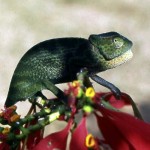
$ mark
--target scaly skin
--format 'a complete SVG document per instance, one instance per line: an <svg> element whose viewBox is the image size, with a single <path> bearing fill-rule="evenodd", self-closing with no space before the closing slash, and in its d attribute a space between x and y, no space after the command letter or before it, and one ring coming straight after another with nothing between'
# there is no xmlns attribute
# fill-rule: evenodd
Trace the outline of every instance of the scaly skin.
<svg viewBox="0 0 150 150"><path fill-rule="evenodd" d="M52 85L55 84L69 82L76 79L76 74L81 69L87 67L89 74L93 80L95 75L99 72L104 71L108 69L113 68L129 60L132 56L131 48L132 46L132 42L126 38L115 32L110 32L97 35L90 35L89 39L77 38L65 38L53 39L42 42L36 45L29 50L27 52L21 59L18 64L14 72L11 82L7 98L5 104L6 108L14 104L19 101L34 97L39 92L44 89L49 89L57 95L56 88Z"/></svg>

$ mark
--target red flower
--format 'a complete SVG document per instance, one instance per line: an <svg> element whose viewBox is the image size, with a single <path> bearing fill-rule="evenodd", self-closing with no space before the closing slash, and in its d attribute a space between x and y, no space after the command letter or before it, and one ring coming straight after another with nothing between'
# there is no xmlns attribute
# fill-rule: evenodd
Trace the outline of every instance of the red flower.
<svg viewBox="0 0 150 150"><path fill-rule="evenodd" d="M98 125L106 141L111 147L112 149L117 150L149 150L150 148L150 125L132 116L125 113L112 111L105 108L101 106L99 106L99 110L102 114L102 116L101 116L96 113L95 113L97 120Z"/></svg>
<svg viewBox="0 0 150 150"><path fill-rule="evenodd" d="M122 108L122 107L127 105L131 105L130 97L126 94L124 93L122 93L120 99L119 100L115 98L114 94L110 93L108 93L106 97L105 95L105 99L107 102L108 100L110 104L114 107L118 109Z"/></svg>
<svg viewBox="0 0 150 150"><path fill-rule="evenodd" d="M80 123L77 127L72 134L72 136L70 144L70 150L87 150L87 148L85 144L85 141L86 137L88 134L86 127L86 117L83 117Z"/></svg>
<svg viewBox="0 0 150 150"><path fill-rule="evenodd" d="M73 122L72 118L68 123L66 127L61 131L53 133L49 135L45 138L40 141L34 149L35 150L53 150L55 149L66 150L66 148L67 138Z"/></svg>
<svg viewBox="0 0 150 150"><path fill-rule="evenodd" d="M1 142L3 143L0 143L0 149L3 150L10 150L10 146L5 142Z"/></svg>
<svg viewBox="0 0 150 150"><path fill-rule="evenodd" d="M66 90L63 92L67 95L72 95L73 97L80 98L82 96L83 92L82 87L81 89L80 81L73 81L73 82L68 84L69 87L68 90Z"/></svg>
<svg viewBox="0 0 150 150"><path fill-rule="evenodd" d="M10 122L11 122L10 118L13 116L17 107L14 105L13 106L6 108L4 108L6 109L2 111L1 116L2 117L6 120Z"/></svg>
<svg viewBox="0 0 150 150"><path fill-rule="evenodd" d="M43 139L43 134L42 129L37 130L32 133L25 139L23 144L20 143L20 146L35 150L53 150L55 149L66 150L68 137L69 133L71 133L71 138L69 148L71 150L95 150L106 149L107 146L112 148L114 150L146 150L150 149L150 125L128 114L117 111L117 109L122 107L126 105L131 105L133 109L136 116L140 117L139 113L134 103L131 98L127 94L123 93L118 101L112 93L95 93L94 89L90 87L88 88L82 88L82 83L78 81L75 81L71 84L69 84L69 89L64 92L68 98L68 105L65 104L66 112L60 113L59 120L65 120L66 117L70 117L68 123L64 129L58 132L53 133L44 138ZM10 107L3 111L0 115L3 118L2 121L6 121L7 120L11 127L10 133L11 132L18 134L20 133L19 129L13 128L14 123L16 120L20 121L20 116L16 114L15 107ZM96 117L98 126L100 131L103 135L102 139L95 137L91 134L88 134L86 123L87 116L92 113L94 113ZM10 149L9 145L6 144L5 141L9 132L9 130L1 128L0 139L4 141L0 145L0 149ZM79 111L83 113L83 115L81 120L76 127L74 122L76 115ZM38 119L30 122L25 125L26 128L32 129L32 126L30 126L38 123ZM58 107L58 111L61 110L59 106ZM116 111L111 111L115 109ZM17 125L22 125L21 123Z"/></svg>
<svg viewBox="0 0 150 150"><path fill-rule="evenodd" d="M25 142L23 139L23 143L26 142L26 145L26 146L28 150L32 150L41 140L43 137L43 133L44 129L40 129L38 130L33 132L28 136L27 140L27 142L25 138ZM25 128L26 126L26 128L31 125L34 125L38 123L38 120L32 120L34 121L31 121L31 123L26 124Z"/></svg>
<svg viewBox="0 0 150 150"><path fill-rule="evenodd" d="M93 99L95 103L99 103L100 99L103 98L104 98L104 100L109 102L112 106L118 109L119 109L125 106L130 105L131 105L131 100L129 96L130 95L128 95L124 93L122 93L120 99L119 100L117 99L116 98L113 93L109 92L111 93L96 93Z"/></svg>
<svg viewBox="0 0 150 150"><path fill-rule="evenodd" d="M19 116L16 112L17 106L13 105L14 106L11 106L7 108L5 107L4 111L3 109L1 113L0 112L0 117L3 118L3 119L8 121L8 123L10 123L18 121L20 118L20 114Z"/></svg>

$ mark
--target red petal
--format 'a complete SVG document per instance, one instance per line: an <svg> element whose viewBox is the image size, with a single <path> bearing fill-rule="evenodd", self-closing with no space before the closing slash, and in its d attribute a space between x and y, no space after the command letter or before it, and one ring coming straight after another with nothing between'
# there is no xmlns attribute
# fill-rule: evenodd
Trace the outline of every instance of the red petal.
<svg viewBox="0 0 150 150"><path fill-rule="evenodd" d="M105 98L105 100L109 101L109 102L113 107L118 108L118 109L123 107L127 105L131 105L130 98L127 94L123 93L122 94L119 100L115 98L116 97L112 94L114 93L112 93L108 94Z"/></svg>
<svg viewBox="0 0 150 150"><path fill-rule="evenodd" d="M113 136L120 133L122 141L129 143L131 143L128 145L132 145L133 148L137 150L149 150L150 148L150 124L146 123L145 122L138 119L130 115L125 113L112 111L104 108L102 107L100 107L100 112L105 116L102 118L107 118L107 122L109 120L109 124L104 123L107 127L107 131L108 130L113 126L113 129L110 130L115 130L116 133L114 134L110 134L110 136L106 138L109 138ZM119 136L114 140L114 143L117 139L118 143L119 144L120 144L119 141L120 141ZM103 121L98 121L99 124ZM108 125L111 124L111 127Z"/></svg>
<svg viewBox="0 0 150 150"><path fill-rule="evenodd" d="M70 150L87 150L87 147L85 145L85 140L88 133L86 127L86 117L83 117L80 123L74 131L72 135L71 141L70 144Z"/></svg>
<svg viewBox="0 0 150 150"><path fill-rule="evenodd" d="M56 149L65 150L66 148L67 139L69 132L71 128L71 126L73 122L73 120L70 120L65 128L61 131L53 133L49 135L40 141L34 149L35 150L52 150Z"/></svg>
<svg viewBox="0 0 150 150"><path fill-rule="evenodd" d="M32 150L41 140L43 137L43 129L39 129L41 130L38 130L34 132L31 133L28 138L27 145L28 150Z"/></svg>
<svg viewBox="0 0 150 150"><path fill-rule="evenodd" d="M110 145L112 149L117 150L128 150L132 148L133 148L128 141L126 141L122 135L118 130L111 120L109 118L105 117L101 117L97 115L96 116L98 124L99 127L107 143L108 144Z"/></svg>
<svg viewBox="0 0 150 150"><path fill-rule="evenodd" d="M40 141L43 137L43 129L42 129L35 131L30 134L27 139L26 146L27 144L27 149L30 150L32 150ZM25 128L26 127L27 129L28 126L37 124L38 120L33 120L30 124L26 124ZM25 140L26 142L26 139ZM24 143L24 140L23 141Z"/></svg>
<svg viewBox="0 0 150 150"><path fill-rule="evenodd" d="M7 143L3 142L1 143L0 144L0 149L3 150L10 150L10 147Z"/></svg>

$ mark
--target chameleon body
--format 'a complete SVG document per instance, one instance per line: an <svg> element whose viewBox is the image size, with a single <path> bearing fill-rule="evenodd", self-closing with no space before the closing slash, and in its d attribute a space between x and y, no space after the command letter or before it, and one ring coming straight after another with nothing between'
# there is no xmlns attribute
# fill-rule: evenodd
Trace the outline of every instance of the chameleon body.
<svg viewBox="0 0 150 150"><path fill-rule="evenodd" d="M132 46L132 42L126 38L119 34L115 32L109 32L105 33L96 35L90 35L88 39L80 38L75 38L73 37L67 38L49 39L51 40L44 41L34 46L26 52L19 62L14 72L11 82L7 98L5 104L6 108L14 104L19 101L31 98L39 92L44 89L48 89L47 82L54 84L69 82L76 79L76 74L81 69L86 67L89 73L89 77L93 78L94 80L94 75L102 71L113 68L129 60L132 56L131 48Z"/></svg>

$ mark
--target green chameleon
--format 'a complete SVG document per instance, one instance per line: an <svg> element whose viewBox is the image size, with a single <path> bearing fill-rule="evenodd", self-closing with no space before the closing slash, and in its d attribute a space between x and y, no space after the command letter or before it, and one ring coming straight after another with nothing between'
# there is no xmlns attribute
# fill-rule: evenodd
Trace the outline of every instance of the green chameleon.
<svg viewBox="0 0 150 150"><path fill-rule="evenodd" d="M62 91L53 84L63 83L72 81L76 79L76 74L83 68L87 68L89 77L100 84L110 89L116 96L120 96L120 90L112 84L100 77L95 74L105 70L113 68L125 62L131 58L133 54L131 53L132 42L123 36L115 32L109 32L105 33L96 35L94 34L90 35L88 39L71 37L67 38L50 39L42 42L34 46L26 52L19 62L14 72L11 82L7 98L5 104L6 108L20 101L35 97L39 95L42 95L41 92L43 89L47 89L53 92L57 96L63 93L59 92Z"/></svg>

